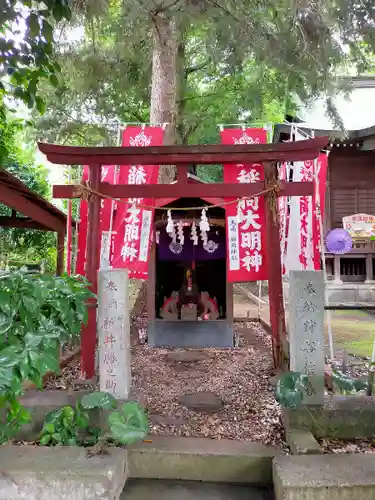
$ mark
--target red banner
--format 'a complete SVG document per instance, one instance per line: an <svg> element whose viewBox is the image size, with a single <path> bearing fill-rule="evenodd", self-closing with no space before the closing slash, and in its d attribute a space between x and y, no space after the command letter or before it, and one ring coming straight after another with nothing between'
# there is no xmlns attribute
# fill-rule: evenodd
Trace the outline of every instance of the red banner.
<svg viewBox="0 0 375 500"><path fill-rule="evenodd" d="M75 269L75 274L86 276L86 246L88 223L88 202L84 200L80 201L79 217L80 221L79 226L78 236L77 251L77 257ZM88 166L84 166L83 171L82 180L82 184L85 184L89 177L89 170Z"/></svg>
<svg viewBox="0 0 375 500"><path fill-rule="evenodd" d="M81 200L80 205L80 222L78 236L77 255L77 259L75 273L81 275L86 275L86 246L88 226L88 204L86 200ZM101 233L103 238L103 232L107 232L110 230L110 226L112 207L112 199L101 199L101 212L100 216L101 228ZM115 183L116 168L112 165L113 166L102 166L101 175L101 182ZM89 178L89 167L85 166L83 170L82 183L84 184ZM102 248L101 257L104 252L104 254L109 254L109 248Z"/></svg>
<svg viewBox="0 0 375 500"><path fill-rule="evenodd" d="M146 278L148 271L148 261L150 245L153 233L152 229L154 213L153 207L155 202L151 199L130 199L123 203L118 203L115 219L113 251L111 261L113 268L128 268L130 278ZM123 146L143 147L148 146L161 146L163 143L164 131L162 127L127 127L123 133L122 142ZM131 166L121 166L118 179L118 184L156 184L158 179L159 166L129 165Z"/></svg>
<svg viewBox="0 0 375 500"><path fill-rule="evenodd" d="M321 243L320 220L323 225L325 210L326 184L327 179L328 157L326 153L322 153L315 162L314 185L313 210L313 252L314 270L321 270L321 255L320 251ZM320 218L319 215L319 210L320 212Z"/></svg>
<svg viewBox="0 0 375 500"><path fill-rule="evenodd" d="M288 223L287 219L288 217L288 198L284 196L280 196L278 199L279 221L280 235L281 259L282 269L283 274L285 274L285 266L284 261L286 250L286 244L287 238L286 238ZM289 169L288 168L288 164L285 162L279 165L279 169L278 176L280 181L286 182Z"/></svg>
<svg viewBox="0 0 375 500"><path fill-rule="evenodd" d="M227 244L227 276L228 282L244 282L268 279L265 246L266 241L265 228L265 196L261 196L227 205L226 210ZM254 183L264 179L264 173L262 164L252 164L248 165L239 164L235 165L224 165L224 183ZM221 139L223 144L263 144L267 142L267 131L263 129L228 129L221 131Z"/></svg>

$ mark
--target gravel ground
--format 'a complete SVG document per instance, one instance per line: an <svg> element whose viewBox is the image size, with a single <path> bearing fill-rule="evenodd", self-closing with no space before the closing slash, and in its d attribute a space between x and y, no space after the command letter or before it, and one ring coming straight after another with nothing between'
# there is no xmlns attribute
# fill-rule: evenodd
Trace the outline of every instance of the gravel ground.
<svg viewBox="0 0 375 500"><path fill-rule="evenodd" d="M324 453L331 454L356 453L375 453L375 439L365 439L345 440L331 439L326 438L318 440L318 441L321 446Z"/></svg>
<svg viewBox="0 0 375 500"><path fill-rule="evenodd" d="M170 359L171 349L155 349L142 346L134 346L132 365L134 398L147 407L151 419L152 433L166 436L170 435L200 437L207 437L215 439L239 439L279 445L283 445L283 431L280 421L280 409L274 398L274 391L268 382L273 373L270 338L258 323L235 324L236 333L239 337L241 347L234 349L216 349L184 350L205 355L203 359L191 363L179 362ZM193 394L201 391L213 393L220 397L223 403L222 409L218 413L207 414L190 410L180 403L178 399L187 394Z"/></svg>
<svg viewBox="0 0 375 500"><path fill-rule="evenodd" d="M207 437L214 439L238 439L248 441L256 441L285 448L283 429L280 420L280 409L274 397L274 390L268 380L274 375L270 337L258 323L235 323L235 333L239 340L239 347L234 349L154 349L135 341L132 350L133 393L132 397L146 407L150 415L151 434L169 436ZM220 410L212 413L194 411L186 407L179 401L182 396L206 391L215 394L222 403ZM49 380L45 388L66 390L77 389L76 381L79 377L79 362L75 361L63 369L61 376ZM183 361L174 359L175 352L179 356L188 354L189 359Z"/></svg>

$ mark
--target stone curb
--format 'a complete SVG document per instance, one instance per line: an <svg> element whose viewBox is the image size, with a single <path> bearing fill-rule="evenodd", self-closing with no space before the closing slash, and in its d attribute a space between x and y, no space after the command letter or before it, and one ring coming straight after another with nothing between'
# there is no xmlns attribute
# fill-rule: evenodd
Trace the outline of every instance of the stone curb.
<svg viewBox="0 0 375 500"><path fill-rule="evenodd" d="M310 431L306 429L300 429L294 428L286 432L286 440L288 444L293 455L302 455L319 454L323 452L319 444Z"/></svg>
<svg viewBox="0 0 375 500"><path fill-rule="evenodd" d="M160 437L151 436L151 443L139 443L130 447L128 451L129 465L129 473L131 478L165 479L232 483L244 483L256 485L272 485L272 461L274 457L281 453L279 449L255 443L225 440L211 440L202 438Z"/></svg>

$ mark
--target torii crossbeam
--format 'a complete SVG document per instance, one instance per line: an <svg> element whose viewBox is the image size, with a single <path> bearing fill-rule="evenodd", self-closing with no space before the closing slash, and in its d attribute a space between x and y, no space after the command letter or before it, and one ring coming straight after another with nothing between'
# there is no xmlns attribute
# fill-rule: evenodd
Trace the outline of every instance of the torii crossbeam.
<svg viewBox="0 0 375 500"><path fill-rule="evenodd" d="M87 278L91 282L93 292L97 293L97 273L100 262L100 194L117 198L173 198L187 197L187 173L190 164L243 164L262 163L264 167L264 181L248 184L229 184L225 183L203 184L188 184L188 197L207 198L215 197L228 198L245 198L266 190L266 225L267 243L266 250L268 255L270 316L272 332L274 364L278 368L284 367L288 359L284 347L287 339L283 299L282 276L278 217L275 208L276 196L311 196L313 192L313 182L294 182L290 183L278 182L277 162L288 162L310 160L317 158L321 150L325 148L329 141L328 136L301 141L277 144L257 145L216 145L137 147L73 147L39 143L39 148L51 163L63 165L89 165L90 169L88 188L97 195L90 196L89 203L87 250ZM173 184L141 185L113 185L101 182L101 165L177 165L177 182ZM96 328L96 312L93 303L89 310L89 320L82 333L82 374L87 378L93 377L95 368ZM72 199L82 197L82 187L71 185L54 185L52 195L56 198Z"/></svg>

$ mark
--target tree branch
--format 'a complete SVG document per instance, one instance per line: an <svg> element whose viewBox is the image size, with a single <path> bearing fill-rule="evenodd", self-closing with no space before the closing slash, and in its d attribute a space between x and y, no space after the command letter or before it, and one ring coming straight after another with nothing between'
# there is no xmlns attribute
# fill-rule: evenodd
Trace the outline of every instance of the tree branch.
<svg viewBox="0 0 375 500"><path fill-rule="evenodd" d="M231 12L225 7L223 6L219 3L214 0L208 0L209 4L210 3L221 10L226 14L233 18L235 21L240 22L240 19L239 19Z"/></svg>
<svg viewBox="0 0 375 500"><path fill-rule="evenodd" d="M208 60L194 66L186 68L185 71L185 75L187 76L193 73L203 69L208 65L210 61Z"/></svg>
<svg viewBox="0 0 375 500"><path fill-rule="evenodd" d="M217 96L222 94L225 92L224 90L220 92L215 92L204 94L191 96L184 98L181 99L177 102L182 103L188 101L189 101L202 98L211 97Z"/></svg>
<svg viewBox="0 0 375 500"><path fill-rule="evenodd" d="M161 5L152 12L154 13L152 14L157 15L166 11L170 9L179 4L182 0L173 0L170 4L166 5Z"/></svg>

